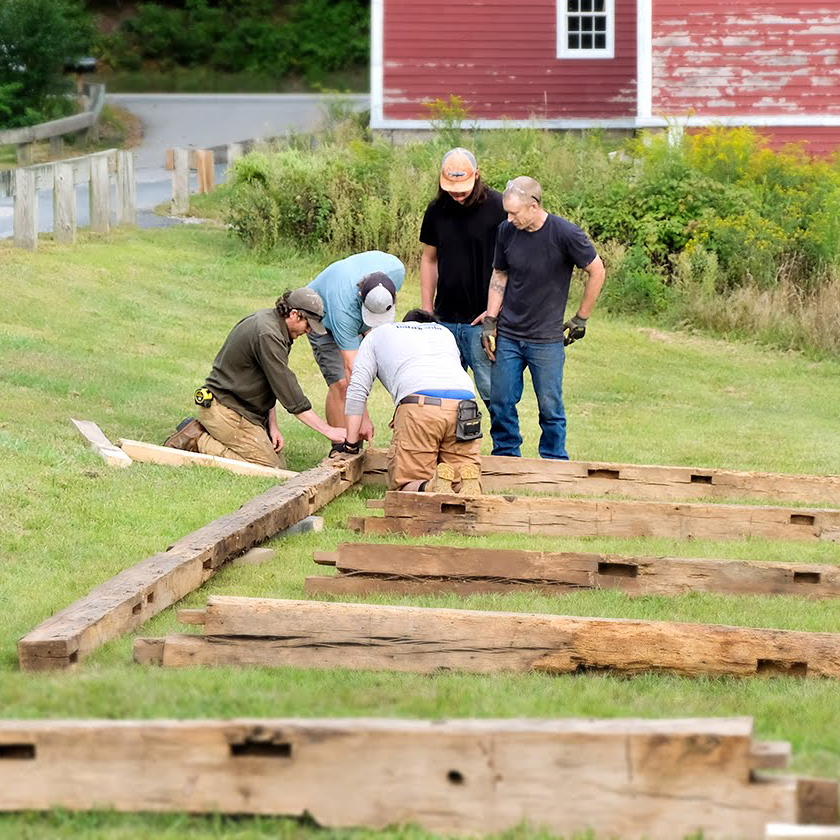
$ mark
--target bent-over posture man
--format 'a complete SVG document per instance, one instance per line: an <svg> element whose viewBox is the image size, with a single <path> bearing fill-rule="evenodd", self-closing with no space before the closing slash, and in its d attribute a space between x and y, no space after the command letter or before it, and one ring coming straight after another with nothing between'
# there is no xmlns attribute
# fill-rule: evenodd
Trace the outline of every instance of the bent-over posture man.
<svg viewBox="0 0 840 840"><path fill-rule="evenodd" d="M361 446L359 433L366 402L377 376L393 398L396 408L392 424L393 436L388 452L388 489L436 492L453 492L453 483L460 479L460 493L480 494L480 420L472 381L461 365L458 349L453 335L428 312L416 309L408 312L402 323L384 325L372 331L362 342L347 391L346 410L347 441L333 450L355 454Z"/></svg>
<svg viewBox="0 0 840 840"><path fill-rule="evenodd" d="M521 176L508 182L503 198L507 219L499 227L486 313L483 318L482 339L489 358L493 361L490 412L494 455L520 456L521 438L517 408L523 392L523 376L526 366L530 371L539 409L540 438L539 453L542 458L568 459L566 448L566 420L562 392L565 346L584 337L588 318L603 286L605 274L603 263L585 233L571 222L545 211L541 205L542 192L540 184L531 177ZM582 268L587 274L583 297L577 314L563 323L573 267Z"/></svg>
<svg viewBox="0 0 840 840"><path fill-rule="evenodd" d="M313 410L288 365L288 358L293 340L311 331L323 334L324 305L318 294L307 287L284 293L277 301L273 309L260 310L244 318L234 326L218 354L204 386L196 391L195 400L199 408L199 419L187 418L165 442L165 446L282 468L286 465L283 453L284 439L277 425L275 403L279 402L295 418L334 442L344 440L344 429L327 425Z"/></svg>
<svg viewBox="0 0 840 840"><path fill-rule="evenodd" d="M501 194L483 183L475 157L468 149L455 148L448 151L442 159L438 194L428 205L423 218L420 234L423 249L420 268L422 309L434 313L456 338L463 366L472 369L478 391L485 404L490 403L491 363L482 348L481 329L474 321L486 307L498 226L506 218Z"/></svg>
<svg viewBox="0 0 840 840"><path fill-rule="evenodd" d="M324 324L328 333L309 336L315 358L328 387L325 409L327 422L339 427L344 421L345 394L362 335L377 326L394 321L396 294L403 284L406 266L395 256L381 251L367 251L335 262L326 267L308 286L321 296L325 307ZM363 419L361 434L363 439L372 440L375 432L367 412Z"/></svg>

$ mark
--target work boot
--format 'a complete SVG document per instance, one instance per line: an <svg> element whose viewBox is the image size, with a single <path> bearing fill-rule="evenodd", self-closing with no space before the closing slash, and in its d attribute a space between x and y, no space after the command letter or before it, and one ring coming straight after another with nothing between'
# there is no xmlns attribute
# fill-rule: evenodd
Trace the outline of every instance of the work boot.
<svg viewBox="0 0 840 840"><path fill-rule="evenodd" d="M453 467L446 463L439 463L433 476L426 484L423 492L442 493L453 493L453 489L452 484L455 479L455 472Z"/></svg>
<svg viewBox="0 0 840 840"><path fill-rule="evenodd" d="M206 432L205 428L201 425L197 419L189 417L183 420L177 427L175 432L164 441L164 446L192 452L199 452L197 443L200 436Z"/></svg>
<svg viewBox="0 0 840 840"><path fill-rule="evenodd" d="M481 470L479 466L474 464L468 464L460 467L460 472L461 484L459 490L460 495L472 496L482 495L482 489L480 481Z"/></svg>

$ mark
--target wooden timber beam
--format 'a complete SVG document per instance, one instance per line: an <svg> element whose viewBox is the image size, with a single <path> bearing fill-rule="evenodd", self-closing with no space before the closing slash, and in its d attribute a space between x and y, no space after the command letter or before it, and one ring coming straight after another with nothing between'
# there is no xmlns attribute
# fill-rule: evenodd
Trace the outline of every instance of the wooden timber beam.
<svg viewBox="0 0 840 840"><path fill-rule="evenodd" d="M361 478L362 455L345 460L324 462L251 500L235 512L221 517L179 540L165 551L151 556L97 587L85 596L39 625L18 642L19 665L25 670L48 670L68 667L109 640L134 630L150 618L196 589L214 574L222 564L308 516L338 496Z"/></svg>
<svg viewBox="0 0 840 840"><path fill-rule="evenodd" d="M754 472L701 467L678 467L489 456L482 456L482 482L486 492L527 490L535 493L609 496L618 495L640 499L660 500L673 499L742 499L753 498L770 501L787 501L840 506L840 475L800 475ZM363 483L387 485L386 449L367 450Z"/></svg>
<svg viewBox="0 0 840 840"><path fill-rule="evenodd" d="M427 831L449 835L486 835L510 831L525 822L564 837L588 832L632 840L665 840L702 833L706 840L763 840L767 822L793 823L812 815L813 803L801 803L803 782L821 783L823 814L837 808L837 782L758 774L754 771L756 750L750 717L684 720L482 720L426 721L363 719L248 719L221 721L0 721L0 811L53 809L284 815L309 814L320 826L384 828L394 824L414 823Z"/></svg>
<svg viewBox="0 0 840 840"><path fill-rule="evenodd" d="M120 451L135 461L172 466L194 465L199 466L214 466L236 474L271 477L283 479L296 477L299 473L234 459L225 458L130 440L119 439Z"/></svg>
<svg viewBox="0 0 840 840"><path fill-rule="evenodd" d="M108 439L96 423L90 421L70 419L81 435L89 444L91 449L99 455L109 466L118 467L127 467L131 465L132 461L131 457Z"/></svg>
<svg viewBox="0 0 840 840"><path fill-rule="evenodd" d="M472 497L453 495L388 491L385 496L384 517L353 520L352 524L363 529L364 533L404 533L417 536L449 530L464 534L519 533L558 536L597 536L726 539L753 537L776 539L840 541L840 509L711 504L502 496L487 495Z"/></svg>
<svg viewBox="0 0 840 840"><path fill-rule="evenodd" d="M440 593L470 594L515 592L527 589L553 594L582 589L618 589L631 595L670 594L703 591L731 594L780 594L822 598L840 596L840 566L709 559L451 547L447 546L341 543L336 553L316 553L315 561L323 565L335 565L341 575L307 577L306 594L348 594L393 593L398 595Z"/></svg>
<svg viewBox="0 0 840 840"><path fill-rule="evenodd" d="M162 666L241 665L373 669L428 673L443 669L475 673L522 672L573 673L599 669L627 673L663 671L686 675L778 675L840 678L840 634L682 623L446 609L211 596L203 617L204 635L172 635L163 639Z"/></svg>

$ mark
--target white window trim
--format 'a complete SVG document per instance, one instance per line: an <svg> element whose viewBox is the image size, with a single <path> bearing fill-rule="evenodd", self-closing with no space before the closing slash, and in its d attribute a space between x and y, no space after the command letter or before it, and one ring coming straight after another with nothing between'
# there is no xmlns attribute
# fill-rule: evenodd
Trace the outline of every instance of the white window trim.
<svg viewBox="0 0 840 840"><path fill-rule="evenodd" d="M602 49L569 49L567 45L568 41L567 36L567 0L557 0L556 5L557 57L561 59L614 59L614 40L615 18L614 0L605 0L606 28L606 47Z"/></svg>

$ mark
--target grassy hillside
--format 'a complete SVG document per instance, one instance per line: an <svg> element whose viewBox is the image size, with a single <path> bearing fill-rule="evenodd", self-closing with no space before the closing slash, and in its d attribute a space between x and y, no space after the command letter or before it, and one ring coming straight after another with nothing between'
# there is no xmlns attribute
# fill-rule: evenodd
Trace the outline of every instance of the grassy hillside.
<svg viewBox="0 0 840 840"><path fill-rule="evenodd" d="M147 670L131 663L131 637L110 642L72 673L25 675L17 670L15 644L34 625L119 571L262 492L271 482L200 468L176 469L137 464L126 470L111 470L85 448L68 418L93 419L113 441L122 436L158 443L189 410L191 392L200 384L229 328L244 314L270 304L286 288L304 284L332 258L327 254L285 253L273 263L258 262L222 231L177 228L83 239L75 248L43 243L34 255L1 243L0 382L0 557L0 715L11 718L297 716L493 717L754 715L758 738L791 740L796 772L840 778L839 686L830 681L784 679L691 679L654 674L628 679L612 676L492 676L255 669ZM840 473L840 364L687 334L653 330L595 313L585 339L570 348L565 372L570 454L574 458L796 472ZM792 598L695 595L631 599L617 592L584 592L556 598L534 595L391 599L395 603L599 616L663 619L840 632L837 604ZM100 838L242 838L328 835L307 824L286 820L64 814L0 816L0 838L71 837ZM211 593L303 598L304 575L321 573L311 554L359 537L343 527L381 487L349 492L325 509L325 532L288 538L271 565L228 568L179 606L200 607ZM439 544L649 553L828 563L840 562L837 544L744 540L732 542L443 536L428 539ZM306 469L327 453L326 441L280 411L290 469ZM326 390L305 339L292 352L292 364L319 412ZM526 389L521 412L526 440L523 454L535 457L538 431L533 393ZM371 405L378 446L387 443L391 403L378 385ZM181 629L171 608L142 628L141 635L159 635ZM412 275L399 299L399 314L419 302L418 279Z"/></svg>

